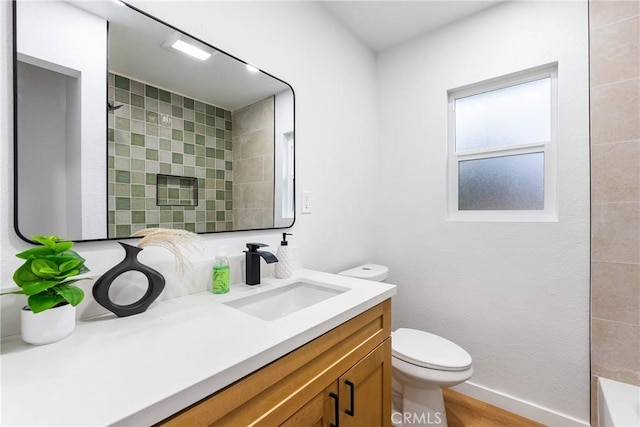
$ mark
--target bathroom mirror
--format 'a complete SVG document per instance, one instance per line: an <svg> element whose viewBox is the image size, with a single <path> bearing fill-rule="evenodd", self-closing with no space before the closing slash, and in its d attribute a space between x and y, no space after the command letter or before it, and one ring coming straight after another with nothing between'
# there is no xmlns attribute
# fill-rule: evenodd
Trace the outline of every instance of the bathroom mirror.
<svg viewBox="0 0 640 427"><path fill-rule="evenodd" d="M118 1L14 1L15 231L26 241L32 234L55 234L77 241L124 238L145 227L177 228L202 233L290 227L294 221L294 94L290 85L242 61L139 10Z"/></svg>

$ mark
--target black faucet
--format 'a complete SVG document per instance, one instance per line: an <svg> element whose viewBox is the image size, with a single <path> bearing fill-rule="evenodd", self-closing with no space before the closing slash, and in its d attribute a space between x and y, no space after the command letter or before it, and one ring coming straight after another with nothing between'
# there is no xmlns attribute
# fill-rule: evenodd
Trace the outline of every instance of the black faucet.
<svg viewBox="0 0 640 427"><path fill-rule="evenodd" d="M259 251L259 248L269 246L261 243L246 243L248 250L245 251L245 281L247 285L255 285L260 284L261 275L260 272L260 257L264 258L267 263L271 263L278 262L277 257L272 253L265 251Z"/></svg>

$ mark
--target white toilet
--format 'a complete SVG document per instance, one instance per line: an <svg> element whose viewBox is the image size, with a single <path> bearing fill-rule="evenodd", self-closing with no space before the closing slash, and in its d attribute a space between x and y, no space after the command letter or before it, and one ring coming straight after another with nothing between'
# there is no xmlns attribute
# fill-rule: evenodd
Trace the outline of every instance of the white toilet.
<svg viewBox="0 0 640 427"><path fill-rule="evenodd" d="M463 348L444 338L427 332L413 329L400 328L392 333L392 367L393 407L392 424L397 427L405 425L432 425L447 426L446 416L442 394L442 388L452 386L468 380L473 375L472 358ZM374 264L366 264L340 273L342 275L376 281L384 281L388 274L388 267Z"/></svg>

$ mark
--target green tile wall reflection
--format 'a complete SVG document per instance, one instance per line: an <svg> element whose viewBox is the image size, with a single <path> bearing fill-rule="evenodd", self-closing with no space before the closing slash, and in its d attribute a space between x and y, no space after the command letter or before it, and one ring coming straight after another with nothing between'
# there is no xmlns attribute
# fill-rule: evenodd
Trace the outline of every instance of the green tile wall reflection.
<svg viewBox="0 0 640 427"><path fill-rule="evenodd" d="M125 237L141 229L151 227L181 228L196 232L224 231L234 226L230 222L233 196L228 183L233 181L231 128L231 112L218 107L125 77L109 73L109 100L123 107L109 113L108 143L109 159L108 186L108 200L109 238ZM176 188L175 198L176 206L158 206L156 178L157 174L181 176L198 179L197 206L193 206L193 188ZM166 198L170 195L165 187L166 194L160 195Z"/></svg>

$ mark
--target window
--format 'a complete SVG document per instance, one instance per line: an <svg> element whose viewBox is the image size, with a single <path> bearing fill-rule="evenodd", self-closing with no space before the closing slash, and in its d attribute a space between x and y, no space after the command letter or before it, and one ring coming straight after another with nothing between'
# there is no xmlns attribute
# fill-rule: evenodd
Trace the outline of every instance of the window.
<svg viewBox="0 0 640 427"><path fill-rule="evenodd" d="M557 216L556 185L557 65L540 68L449 91L449 160L448 167L449 219L458 220L555 220Z"/></svg>

